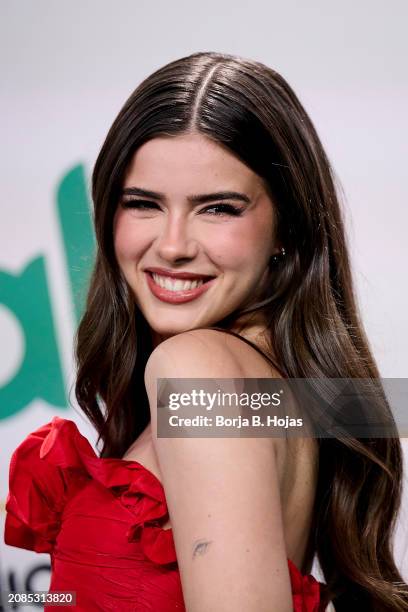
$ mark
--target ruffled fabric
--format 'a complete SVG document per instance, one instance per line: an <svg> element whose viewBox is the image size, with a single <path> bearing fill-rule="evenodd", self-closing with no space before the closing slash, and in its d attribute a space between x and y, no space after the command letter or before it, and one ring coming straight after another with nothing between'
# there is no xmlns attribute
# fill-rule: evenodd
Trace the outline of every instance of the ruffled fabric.
<svg viewBox="0 0 408 612"><path fill-rule="evenodd" d="M162 529L159 524L168 521L168 512L163 488L159 480L143 466L135 461L99 458L86 438L80 434L75 423L55 416L51 422L32 433L16 450L11 460L9 493L6 505L7 512L5 536L5 543L41 552L51 552L60 528L61 514L67 500L67 493L71 483L77 485L87 479L95 480L105 487L111 489L122 505L133 513L135 519L127 534L129 541L139 540L144 553L148 559L157 564L165 564L176 562L176 553L171 531ZM43 503L38 505L38 497L42 498Z"/></svg>
<svg viewBox="0 0 408 612"><path fill-rule="evenodd" d="M73 421L54 417L52 421L29 435L13 454L10 466L10 487L6 505L5 544L42 552L53 554L64 517L64 509L72 497L92 480L99 483L104 489L108 489L131 516L126 533L127 543L138 543L147 561L157 565L170 568L178 566L172 530L162 528L169 518L163 486L153 473L137 462L120 459L110 459L98 457L87 439L81 435ZM295 612L320 612L320 583L311 575L303 576L293 562L288 560Z"/></svg>
<svg viewBox="0 0 408 612"><path fill-rule="evenodd" d="M320 602L320 582L315 579L312 575L303 575L292 561L288 558L288 564L292 589L294 612L322 612L322 608Z"/></svg>

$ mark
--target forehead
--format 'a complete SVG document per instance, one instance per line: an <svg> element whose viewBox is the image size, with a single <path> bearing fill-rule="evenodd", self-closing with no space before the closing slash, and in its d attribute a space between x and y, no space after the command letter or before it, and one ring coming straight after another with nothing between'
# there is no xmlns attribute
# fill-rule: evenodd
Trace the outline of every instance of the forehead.
<svg viewBox="0 0 408 612"><path fill-rule="evenodd" d="M231 153L223 147L202 134L187 134L173 137L157 137L147 142L137 150L130 163L125 178L124 187L136 186L168 193L181 194L226 190L243 191L252 196L265 188L262 179Z"/></svg>

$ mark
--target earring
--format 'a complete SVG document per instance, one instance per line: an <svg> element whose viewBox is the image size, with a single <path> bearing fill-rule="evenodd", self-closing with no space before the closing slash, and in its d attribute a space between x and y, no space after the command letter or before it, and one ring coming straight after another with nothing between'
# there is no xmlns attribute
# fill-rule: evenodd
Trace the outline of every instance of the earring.
<svg viewBox="0 0 408 612"><path fill-rule="evenodd" d="M278 263L285 257L286 253L286 252L284 247L281 247L280 252L270 257L270 263L274 263L274 264Z"/></svg>

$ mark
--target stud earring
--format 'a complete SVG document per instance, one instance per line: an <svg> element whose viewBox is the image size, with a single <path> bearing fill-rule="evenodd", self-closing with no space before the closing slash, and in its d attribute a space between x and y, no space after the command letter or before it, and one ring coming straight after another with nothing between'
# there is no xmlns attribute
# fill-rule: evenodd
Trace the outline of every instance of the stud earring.
<svg viewBox="0 0 408 612"><path fill-rule="evenodd" d="M273 255L270 259L270 263L274 263L275 264L282 260L285 257L286 253L284 246L283 248L282 246L279 252L279 253Z"/></svg>

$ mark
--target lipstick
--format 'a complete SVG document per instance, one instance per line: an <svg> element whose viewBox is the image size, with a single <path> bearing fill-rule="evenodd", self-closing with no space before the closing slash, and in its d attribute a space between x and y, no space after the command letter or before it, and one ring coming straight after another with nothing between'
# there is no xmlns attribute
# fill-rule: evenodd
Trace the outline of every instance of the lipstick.
<svg viewBox="0 0 408 612"><path fill-rule="evenodd" d="M212 285L215 279L216 278L211 278L200 286L196 288L192 289L173 291L160 286L154 281L151 272L145 271L149 288L155 297L162 301L173 304L179 304L188 302L196 299L208 290ZM194 281L193 275L188 278Z"/></svg>

